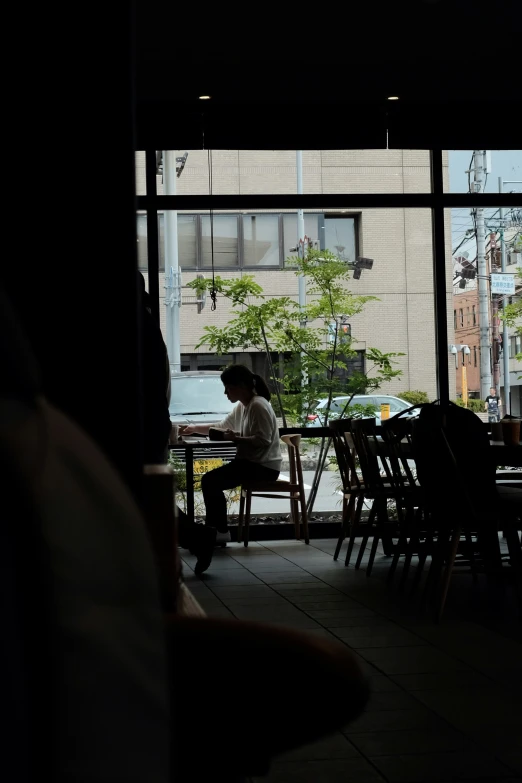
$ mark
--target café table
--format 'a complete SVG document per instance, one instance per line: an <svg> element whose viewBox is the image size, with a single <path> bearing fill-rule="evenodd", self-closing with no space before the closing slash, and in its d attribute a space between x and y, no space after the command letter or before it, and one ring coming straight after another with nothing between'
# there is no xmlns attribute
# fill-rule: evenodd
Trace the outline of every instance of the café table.
<svg viewBox="0 0 522 783"><path fill-rule="evenodd" d="M232 460L236 454L236 444L232 441L216 441L210 440L206 437L188 436L181 438L178 442L170 444L169 448L171 452L175 454L185 463L186 469L187 499L187 515L190 520L194 520L195 511L194 490L194 462L198 460L221 459L225 462Z"/></svg>

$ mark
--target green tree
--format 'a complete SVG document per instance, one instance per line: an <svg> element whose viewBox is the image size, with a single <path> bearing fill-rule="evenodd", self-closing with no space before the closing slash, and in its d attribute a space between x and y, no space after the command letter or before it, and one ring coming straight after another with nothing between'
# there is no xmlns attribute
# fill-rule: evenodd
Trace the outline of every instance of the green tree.
<svg viewBox="0 0 522 783"><path fill-rule="evenodd" d="M304 258L289 259L287 263L295 268L296 275L304 274L307 284L308 303L302 310L296 301L288 296L266 297L260 285L249 275L229 280L218 277L214 281L199 278L188 284L199 293L213 288L232 302L233 315L225 327L207 326L197 347L205 347L221 356L234 350L254 348L266 353L283 423L304 424L319 399L327 398L322 425L327 426L333 397L341 395L349 398L341 415L345 413L354 395L371 392L402 373L396 366L396 360L402 353L385 353L376 348L367 347L365 372L349 372L350 362L357 355L353 345L356 341L348 326L350 318L362 312L365 304L377 297L353 295L348 288L350 273L347 264L330 251L309 249ZM318 484L328 454L328 442L322 439L316 473L309 502L309 511L313 506ZM271 362L271 353L284 354L284 370L281 376ZM361 409L357 415L369 412Z"/></svg>
<svg viewBox="0 0 522 783"><path fill-rule="evenodd" d="M328 421L331 399L337 395L364 394L378 388L385 382L401 374L395 366L395 358L404 354L383 352L371 347L366 349L366 372L348 373L350 360L357 355L352 346L356 339L344 330L351 317L360 313L366 303L376 297L353 295L347 288L350 273L346 263L329 251L310 249L304 259L290 259L298 274L304 274L307 281L308 303L302 310L290 296L265 297L261 286L249 275L229 280L217 277L214 282L217 292L232 301L233 315L225 327L207 326L197 348L204 346L220 356L234 350L254 348L266 353L278 397L279 412L285 423L301 424L313 410L318 399L327 398L329 402L325 410L325 425ZM282 378L271 363L271 352L286 355ZM211 289L212 280L197 279L188 284L196 290Z"/></svg>

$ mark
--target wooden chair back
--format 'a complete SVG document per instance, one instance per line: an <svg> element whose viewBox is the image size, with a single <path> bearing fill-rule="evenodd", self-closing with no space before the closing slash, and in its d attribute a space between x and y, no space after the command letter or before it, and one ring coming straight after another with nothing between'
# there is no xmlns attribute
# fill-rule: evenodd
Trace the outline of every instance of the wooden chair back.
<svg viewBox="0 0 522 783"><path fill-rule="evenodd" d="M357 473L355 444L351 430L352 423L352 419L341 419L330 423L330 428L336 456L338 468L345 493L361 490L361 481Z"/></svg>
<svg viewBox="0 0 522 783"><path fill-rule="evenodd" d="M367 494L377 497L386 495L386 482L390 477L382 475L378 456L380 444L377 436L375 419L351 419L351 432L355 449Z"/></svg>

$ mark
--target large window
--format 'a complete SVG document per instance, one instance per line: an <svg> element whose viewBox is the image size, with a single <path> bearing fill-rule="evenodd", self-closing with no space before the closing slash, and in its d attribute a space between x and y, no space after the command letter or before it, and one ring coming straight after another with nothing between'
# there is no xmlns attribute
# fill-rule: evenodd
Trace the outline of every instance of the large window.
<svg viewBox="0 0 522 783"><path fill-rule="evenodd" d="M206 214L171 213L165 212L158 215L159 247L159 271L165 271L165 219L174 218L178 239L179 266L183 270L208 270L212 265L212 248L213 244L214 267L219 270L243 268L282 268L286 259L296 257L297 233L297 218L295 213L289 214L264 213L260 214L214 214L212 233L210 216ZM317 248L327 248L352 263L357 256L357 218L353 216L331 216L318 213L306 213L305 218L305 234ZM147 218L145 214L137 214L138 264L140 270L147 271Z"/></svg>
<svg viewBox="0 0 522 783"><path fill-rule="evenodd" d="M179 264L182 269L195 269L197 264L198 226L196 215L177 214L178 247ZM138 268L142 271L148 271L147 230L147 218L145 214L137 214ZM158 217L159 247L159 270L164 272L165 266L165 215L161 213Z"/></svg>
<svg viewBox="0 0 522 783"><path fill-rule="evenodd" d="M324 247L337 254L341 259L352 262L356 260L357 252L356 242L355 219L350 217L334 216L325 215Z"/></svg>
<svg viewBox="0 0 522 783"><path fill-rule="evenodd" d="M247 267L266 266L280 266L279 216L267 214L265 215L249 215L243 217L243 266Z"/></svg>
<svg viewBox="0 0 522 783"><path fill-rule="evenodd" d="M201 220L202 252L202 267L207 268L212 266L212 259L216 268L237 267L239 263L238 246L238 218L234 215L217 215L211 220L210 216L202 216Z"/></svg>

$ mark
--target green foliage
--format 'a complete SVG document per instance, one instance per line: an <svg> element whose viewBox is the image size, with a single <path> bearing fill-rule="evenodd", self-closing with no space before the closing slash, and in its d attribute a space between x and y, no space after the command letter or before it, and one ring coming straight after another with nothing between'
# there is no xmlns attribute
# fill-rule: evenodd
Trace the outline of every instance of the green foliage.
<svg viewBox="0 0 522 783"><path fill-rule="evenodd" d="M219 355L252 348L269 353L280 353L290 357L285 362L281 379L275 369L271 376L276 386L278 400L274 405L277 413L290 423L303 424L320 399L344 395L364 394L378 388L384 383L400 375L401 371L395 368L395 359L402 353L384 353L375 348L366 348L367 373L354 372L347 380L341 380L340 373L347 374L349 361L357 355L352 346L356 339L345 335L340 328L343 322L362 311L366 303L377 297L353 295L347 288L350 274L347 264L330 251L310 249L305 258L291 259L296 275L304 274L307 282L308 302L302 311L294 299L286 296L265 298L262 289L251 275L226 280L220 277L214 279L217 292L232 302L233 315L225 327L207 326L197 348L202 346ZM199 278L188 285L199 292L212 287L212 281ZM325 424L329 420L327 407Z"/></svg>
<svg viewBox="0 0 522 783"><path fill-rule="evenodd" d="M399 398L404 400L411 405L418 405L430 402L429 398L426 392L418 390L410 390L408 391L403 391L397 395Z"/></svg>
<svg viewBox="0 0 522 783"><path fill-rule="evenodd" d="M468 403L467 408L472 411L476 413L485 413L485 401L477 399L468 399ZM454 402L461 407L466 407L462 398L457 398Z"/></svg>

